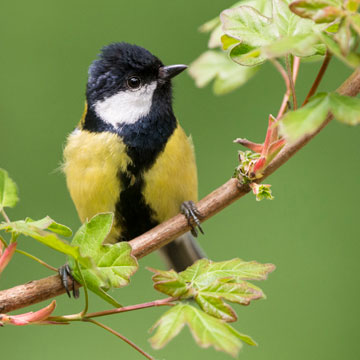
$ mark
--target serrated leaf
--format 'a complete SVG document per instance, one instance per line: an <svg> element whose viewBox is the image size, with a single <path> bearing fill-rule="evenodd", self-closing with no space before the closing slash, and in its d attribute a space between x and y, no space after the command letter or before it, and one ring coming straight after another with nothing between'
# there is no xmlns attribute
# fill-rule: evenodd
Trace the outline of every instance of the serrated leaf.
<svg viewBox="0 0 360 360"><path fill-rule="evenodd" d="M241 44L230 47L230 57L236 62L244 66L252 66L261 64L269 58L276 57L280 57L289 54L300 57L307 57L319 54L318 49L320 42L315 30L322 29L311 20L301 18L289 10L289 0L272 0L272 16L268 17L261 14L256 10L247 6L241 6L237 8L225 10L221 15L221 20L223 24L223 30L226 36L236 39Z"/></svg>
<svg viewBox="0 0 360 360"><path fill-rule="evenodd" d="M193 265L181 273L180 274L185 280L196 284L197 287L204 287L209 285L213 282L220 279L232 277L235 280L266 280L268 273L272 272L276 267L272 264L262 264L255 261L246 262L240 259L236 258L231 260L220 262L213 262L207 259L203 259L199 260Z"/></svg>
<svg viewBox="0 0 360 360"><path fill-rule="evenodd" d="M151 269L155 274L153 278L155 289L168 295L183 299L194 298L203 310L213 316L218 317L226 321L236 321L236 315L234 311L224 300L244 305L248 305L251 300L265 298L261 289L243 280L264 280L269 272L274 271L274 265L270 264L261 264L255 261L249 262L245 262L239 259L221 262L213 262L207 259L200 259L184 271L178 274L172 270L170 271L163 271Z"/></svg>
<svg viewBox="0 0 360 360"><path fill-rule="evenodd" d="M276 25L278 32L282 36L292 36L310 34L314 26L313 21L299 17L290 10L289 6L290 0L272 0L273 7L273 11L272 20Z"/></svg>
<svg viewBox="0 0 360 360"><path fill-rule="evenodd" d="M81 264L81 272L88 288L110 303L115 306L119 306L118 302L105 292L112 288L117 288L125 286L129 283L130 276L137 270L138 266L136 258L131 255L131 246L126 242L120 242L112 245L108 244L103 244L112 227L113 213L103 213L95 216L89 221L84 223L75 235L72 243L80 247L82 257L91 259L86 265ZM72 268L74 277L78 282L82 283L82 278L77 269L73 261L69 258L69 263Z"/></svg>
<svg viewBox="0 0 360 360"><path fill-rule="evenodd" d="M151 271L155 273L152 278L154 284L154 288L159 291L168 295L176 298L181 296L187 293L188 289L185 281L180 277L178 273L173 270L165 271L158 270L150 268L147 268Z"/></svg>
<svg viewBox="0 0 360 360"><path fill-rule="evenodd" d="M255 300L264 297L262 290L245 281L232 282L224 280L224 281L219 280L200 290L195 297L196 301L204 311L213 316L222 319L227 322L236 321L237 317L235 311L222 300L225 300L243 305L248 305L251 300Z"/></svg>
<svg viewBox="0 0 360 360"><path fill-rule="evenodd" d="M255 47L266 45L277 39L276 28L272 25L271 19L261 14L260 12L253 8L248 6L241 6L237 8L224 10L220 16L221 21L223 25L223 30L225 34L249 45Z"/></svg>
<svg viewBox="0 0 360 360"><path fill-rule="evenodd" d="M360 99L352 97L344 96L337 93L331 93L330 96L330 108L332 113L337 120L346 124L351 125L356 125L360 124Z"/></svg>
<svg viewBox="0 0 360 360"><path fill-rule="evenodd" d="M38 221L26 221L22 220L8 223L4 223L0 224L0 230L6 230L6 231L31 237L40 242L46 245L75 259L84 265L88 262L81 258L78 247L68 244L65 240L61 239L51 232L44 230L46 229L50 230L50 226L54 224L61 225L56 223L51 219L51 218L47 217L43 219ZM55 225L55 231L59 230ZM61 230L62 232L63 230L60 225ZM54 228L51 229L53 231Z"/></svg>
<svg viewBox="0 0 360 360"><path fill-rule="evenodd" d="M227 322L233 322L237 320L237 316L234 310L220 298L215 296L208 296L204 294L200 293L195 296L196 303L197 302L203 311L212 316L217 318L222 319Z"/></svg>
<svg viewBox="0 0 360 360"><path fill-rule="evenodd" d="M179 304L170 309L164 314L161 317L157 322L152 328L151 331L157 328L155 335L149 339L151 344L154 349L161 349L178 334L184 326L186 321L185 317L185 313L183 310L185 305Z"/></svg>
<svg viewBox="0 0 360 360"><path fill-rule="evenodd" d="M204 24L199 28L199 31L204 32L211 32L210 37L208 44L208 48L215 48L221 46L221 37L223 34L222 28L219 16L212 19ZM265 15L267 14L271 15L271 2L267 0L243 0L234 4L229 8L234 8L243 5L251 6L260 12Z"/></svg>
<svg viewBox="0 0 360 360"><path fill-rule="evenodd" d="M342 5L340 0L302 0L300 1L295 1L290 4L291 11L301 17L311 19L317 23L328 23L332 22L342 15L341 5Z"/></svg>
<svg viewBox="0 0 360 360"><path fill-rule="evenodd" d="M239 66L230 60L226 54L218 51L207 51L191 64L189 68L189 73L194 79L197 86L203 87L214 79L215 79L213 89L216 94L221 95L234 90L238 87L242 85L252 77L257 72L258 68L248 68Z"/></svg>
<svg viewBox="0 0 360 360"><path fill-rule="evenodd" d="M280 123L280 130L282 134L287 140L289 143L293 143L303 136L311 133L319 127L325 119L330 109L330 104L328 94L321 94L311 99L307 105L295 111L288 112L283 118Z"/></svg>
<svg viewBox="0 0 360 360"><path fill-rule="evenodd" d="M0 168L0 210L5 207L14 207L18 201L19 200L18 196L17 187L15 183L9 176L6 170Z"/></svg>
<svg viewBox="0 0 360 360"><path fill-rule="evenodd" d="M189 327L191 332L196 342L202 347L206 348L212 346L217 350L223 351L235 357L238 353L242 346L241 340L250 345L257 345L249 336L240 333L226 323L209 315L202 311L188 304L178 304L164 314L152 329L157 328L155 335L150 340L153 347L157 349L161 348L165 345L181 331L186 323Z"/></svg>

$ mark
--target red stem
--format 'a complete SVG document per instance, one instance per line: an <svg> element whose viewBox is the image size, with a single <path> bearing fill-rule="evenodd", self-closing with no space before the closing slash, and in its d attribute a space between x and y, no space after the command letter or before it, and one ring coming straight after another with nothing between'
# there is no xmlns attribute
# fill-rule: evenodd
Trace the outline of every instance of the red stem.
<svg viewBox="0 0 360 360"><path fill-rule="evenodd" d="M318 74L312 86L303 103L302 106L304 106L315 93L320 83L332 57L332 54L328 51L327 51L323 62Z"/></svg>
<svg viewBox="0 0 360 360"><path fill-rule="evenodd" d="M124 341L140 353L148 359L151 360L155 360L153 357L148 354L134 343L130 340L121 334L109 327L101 323L91 319L85 319L82 321L90 322L108 331L119 338Z"/></svg>
<svg viewBox="0 0 360 360"><path fill-rule="evenodd" d="M132 305L120 308L113 309L91 313L86 314L85 318L91 318L109 315L119 313L131 311L141 309L152 307L163 306L174 306L171 302L176 300L176 298L174 298L170 297L165 299L157 300L150 302L140 304Z"/></svg>

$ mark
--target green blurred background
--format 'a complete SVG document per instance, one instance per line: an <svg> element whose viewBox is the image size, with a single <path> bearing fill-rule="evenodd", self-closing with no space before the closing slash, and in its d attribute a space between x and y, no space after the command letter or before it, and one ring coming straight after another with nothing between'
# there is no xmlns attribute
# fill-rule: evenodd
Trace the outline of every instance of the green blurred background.
<svg viewBox="0 0 360 360"><path fill-rule="evenodd" d="M269 179L275 196L275 201L256 202L254 196L248 195L204 224L205 234L200 240L212 260L223 260L237 257L276 264L277 269L262 286L268 298L254 303L249 307L235 306L240 320L235 325L237 329L252 336L259 344L258 348L244 346L239 358L251 360L263 359L360 359L359 328L359 209L359 128L352 128L333 122L314 140ZM65 139L82 115L87 68L102 46L114 41L126 41L146 47L168 64L191 62L206 49L207 37L197 32L198 26L232 4L232 1L144 1L71 1L36 0L3 2L0 15L1 44L0 61L0 107L1 119L0 166L7 169L20 188L21 201L16 208L7 212L12 220L30 216L35 219L48 215L74 229L80 225L59 168ZM175 80L175 111L187 132L192 134L196 148L200 184L199 193L201 198L230 178L236 165L238 146L231 142L235 137L245 137L258 142L263 141L268 113L277 114L284 90L282 80L273 67L267 65L246 85L230 95L215 98L210 88L198 89L186 73ZM134 350L113 336L88 324L74 324L70 326L48 327L6 327L0 330L1 358L22 359L96 359L100 358L143 359ZM105 323L120 331L159 359L224 359L229 357L212 349L199 349L186 329L162 351L153 351L148 342L148 330L164 309L149 309L104 319ZM133 277L131 287L118 290L115 294L123 304L132 304L151 300L159 296L152 290L151 275L144 267L164 267L158 255L154 254L140 261L142 269ZM1 277L1 289L50 275L46 269L18 254ZM66 258L24 237L20 247L37 255L56 267L62 265ZM335 89L352 70L333 60L321 89ZM303 98L320 64L312 63L301 66L298 87L299 98ZM84 297L77 301L62 296L57 299L57 314L76 312L81 309ZM100 300L91 296L91 310L100 310L108 306Z"/></svg>

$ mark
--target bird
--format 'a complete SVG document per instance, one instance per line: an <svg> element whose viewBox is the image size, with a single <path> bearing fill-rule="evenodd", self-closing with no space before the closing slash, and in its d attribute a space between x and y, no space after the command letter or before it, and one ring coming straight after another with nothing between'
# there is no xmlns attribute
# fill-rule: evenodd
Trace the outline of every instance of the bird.
<svg viewBox="0 0 360 360"><path fill-rule="evenodd" d="M198 187L197 170L192 139L186 135L174 114L173 108L172 79L188 67L182 64L165 66L157 57L142 47L124 42L116 42L103 47L98 56L89 67L87 84L85 109L80 121L74 131L68 136L64 150L63 170L66 177L67 186L81 221L84 222L98 213L114 212L114 224L105 242L129 241L181 212L187 217L191 231L165 246L161 249L170 267L177 271L182 271L199 259L206 256L194 238L198 234L197 229L203 232L200 225L201 215L196 207Z"/></svg>

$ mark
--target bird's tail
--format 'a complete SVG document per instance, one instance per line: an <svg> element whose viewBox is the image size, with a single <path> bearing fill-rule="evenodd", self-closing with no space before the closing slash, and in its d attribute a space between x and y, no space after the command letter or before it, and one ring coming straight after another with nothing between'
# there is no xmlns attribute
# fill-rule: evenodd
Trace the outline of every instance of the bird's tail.
<svg viewBox="0 0 360 360"><path fill-rule="evenodd" d="M193 264L196 260L207 257L197 242L190 233L186 233L160 249L161 254L165 257L165 259L169 266L171 268L178 272L185 270L189 266Z"/></svg>

